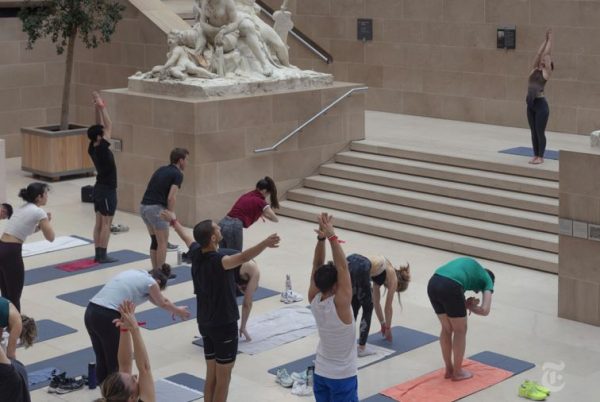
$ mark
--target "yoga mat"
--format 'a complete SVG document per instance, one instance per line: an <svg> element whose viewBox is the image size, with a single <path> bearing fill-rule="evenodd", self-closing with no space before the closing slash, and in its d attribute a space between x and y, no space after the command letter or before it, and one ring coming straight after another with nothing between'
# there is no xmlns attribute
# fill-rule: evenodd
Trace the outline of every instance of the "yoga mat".
<svg viewBox="0 0 600 402"><path fill-rule="evenodd" d="M98 293L103 286L102 285L92 287L56 296L60 299L83 307L86 307L90 299ZM177 278L169 279L167 287L171 286L191 280L191 270L189 266L180 266L172 269L172 273L176 274Z"/></svg>
<svg viewBox="0 0 600 402"><path fill-rule="evenodd" d="M532 148L526 147L514 147L516 148L511 148L498 151L500 153L502 153L522 156L533 157L533 152ZM546 159L559 160L559 151L550 150L546 150L544 154L544 158Z"/></svg>
<svg viewBox="0 0 600 402"><path fill-rule="evenodd" d="M393 340L391 343L385 340L380 333L371 334L368 338L367 345L372 345L379 348L388 349L392 350L392 353L388 354L378 351L382 357L373 361L365 363L361 363L361 359L368 359L368 357L358 359L359 368L364 368L390 358L436 341L438 337L423 332L400 326L392 327ZM315 354L302 358L292 362L269 369L268 372L275 375L278 369L286 368L289 373L294 372L299 372L305 370L308 366L313 365Z"/></svg>
<svg viewBox="0 0 600 402"><path fill-rule="evenodd" d="M463 367L473 373L473 378L465 381L453 382L452 380L444 378L445 369L440 369L399 385L387 389L381 392L383 394L397 401L406 402L419 402L423 401L434 402L452 402L470 395L487 388L504 380L512 376L512 372L504 370L471 360L465 358Z"/></svg>
<svg viewBox="0 0 600 402"><path fill-rule="evenodd" d="M66 263L57 265L56 268L69 273L76 272L88 269L100 264L94 260L96 259L90 258L85 259L76 260Z"/></svg>
<svg viewBox="0 0 600 402"><path fill-rule="evenodd" d="M119 260L113 263L102 264L83 270L75 272L66 272L57 268L57 265L63 265L61 264L54 264L42 267L31 269L25 271L25 285L31 285L62 278L69 277L83 273L99 270L125 264L144 260L148 258L148 255L129 250L119 250L119 251L108 253L112 257ZM139 264L151 266L150 265L149 261L147 264Z"/></svg>
<svg viewBox="0 0 600 402"><path fill-rule="evenodd" d="M479 388L467 394L465 394L457 398L459 399L502 381L507 378L521 373L535 367L535 364L489 351L485 351L472 356L464 362L470 361L473 364L481 364L508 374L508 376L488 385L483 386L479 383ZM469 383L472 380L456 383L452 382L443 378L444 369L434 372L418 378L426 377L432 375L437 378L438 384L441 380L440 391L444 393L455 384ZM361 402L388 402L397 400L382 394L377 394L363 400ZM429 399L429 395L434 396L428 389L424 395L428 396L427 400L435 402L439 399ZM402 402L414 400L416 401L420 399L411 399L406 394L401 400ZM416 379L393 388L404 387L418 380ZM437 386L436 383L430 383L431 387ZM446 401L446 399L441 399L438 401ZM448 401L454 401L455 399L451 399ZM480 366L471 366L475 368Z"/></svg>
<svg viewBox="0 0 600 402"><path fill-rule="evenodd" d="M81 375L87 375L88 363L95 361L95 355L92 348L91 347L80 350L35 363L26 366L28 373L35 373L50 368L56 368L61 371L65 371L68 377L75 377ZM45 387L49 384L50 380L45 381L35 384L30 384L30 391Z"/></svg>
<svg viewBox="0 0 600 402"><path fill-rule="evenodd" d="M38 336L34 343L38 343L66 335L77 332L77 330L68 326L62 324L51 320L45 319L41 319L43 320L36 321Z"/></svg>
<svg viewBox="0 0 600 402"><path fill-rule="evenodd" d="M160 379L155 381L155 393L157 402L190 402L203 397L203 393L165 379Z"/></svg>
<svg viewBox="0 0 600 402"><path fill-rule="evenodd" d="M200 392L204 391L205 380L187 373L178 373L165 379L195 390Z"/></svg>
<svg viewBox="0 0 600 402"><path fill-rule="evenodd" d="M27 257L52 252L72 248L90 244L92 243L92 241L82 237L73 235L69 236L62 236L56 237L54 241L50 242L46 240L24 243L22 247L22 256Z"/></svg>
<svg viewBox="0 0 600 402"><path fill-rule="evenodd" d="M138 320L147 322L145 329L152 330L162 328L182 321L177 317L174 321L170 313L163 309L157 307L152 309L136 313ZM174 303L178 306L187 306L191 314L190 319L195 319L197 314L197 308L196 297L183 300ZM269 289L259 287L254 294L253 300L257 301L280 293ZM238 305L241 305L243 301L243 297L238 297L237 300Z"/></svg>

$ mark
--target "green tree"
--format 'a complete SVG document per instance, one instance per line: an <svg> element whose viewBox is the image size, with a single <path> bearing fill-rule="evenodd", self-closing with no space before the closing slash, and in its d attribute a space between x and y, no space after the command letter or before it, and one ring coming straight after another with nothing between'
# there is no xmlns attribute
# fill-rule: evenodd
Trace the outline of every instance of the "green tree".
<svg viewBox="0 0 600 402"><path fill-rule="evenodd" d="M125 7L116 0L48 0L43 2L27 0L18 14L23 26L23 30L28 36L27 48L32 49L35 42L40 38L49 37L56 46L57 54L61 54L66 50L66 65L63 89L61 113L60 130L68 130L70 87L73 68L74 52L75 43L78 37L87 48L96 48L100 43L109 42L118 22L121 18Z"/></svg>

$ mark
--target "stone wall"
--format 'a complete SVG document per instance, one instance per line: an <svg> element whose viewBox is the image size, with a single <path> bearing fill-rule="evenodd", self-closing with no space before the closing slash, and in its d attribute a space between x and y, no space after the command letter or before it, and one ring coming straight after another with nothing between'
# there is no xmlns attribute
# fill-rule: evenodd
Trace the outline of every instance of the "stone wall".
<svg viewBox="0 0 600 402"><path fill-rule="evenodd" d="M0 203L6 201L6 164L5 147L6 141L0 138Z"/></svg>
<svg viewBox="0 0 600 402"><path fill-rule="evenodd" d="M573 235L559 235L559 268L558 311L559 316L565 318L600 326L600 241L586 239L587 233L578 229L588 224L600 225L600 162L600 154L589 154L573 152L561 151L560 162L560 195L559 214L560 218L569 221L576 221Z"/></svg>
<svg viewBox="0 0 600 402"><path fill-rule="evenodd" d="M510 126L527 127L524 101L528 77L534 55L543 40L546 28L551 27L555 35L553 57L557 69L547 87L547 95L551 110L549 130L587 134L600 126L600 1L512 0L290 0L296 26L333 55L334 63L328 66L290 39L292 60L297 66L332 73L337 80L365 83L371 87L367 97L367 109ZM496 28L502 25L516 25L517 49L508 51L496 49ZM374 41L364 43L356 39L356 18L373 18ZM280 6L282 0L266 0L274 9Z"/></svg>

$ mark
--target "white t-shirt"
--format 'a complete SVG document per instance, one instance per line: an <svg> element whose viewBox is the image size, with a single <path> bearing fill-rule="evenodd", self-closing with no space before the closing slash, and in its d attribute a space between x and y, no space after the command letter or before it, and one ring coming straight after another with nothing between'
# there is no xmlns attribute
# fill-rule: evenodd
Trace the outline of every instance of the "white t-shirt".
<svg viewBox="0 0 600 402"><path fill-rule="evenodd" d="M149 299L150 287L158 283L146 270L128 270L121 273L112 278L90 301L94 304L114 310L118 310L119 305L125 300L131 300L136 306L141 304Z"/></svg>
<svg viewBox="0 0 600 402"><path fill-rule="evenodd" d="M47 218L47 214L44 210L33 203L26 203L15 211L11 218L7 222L4 233L9 234L23 241L25 241L27 237L34 233L37 226L40 221Z"/></svg>
<svg viewBox="0 0 600 402"><path fill-rule="evenodd" d="M343 323L339 317L337 311L334 301L334 296L321 300L322 294L318 293L314 298L311 304L311 310L315 318L319 335L319 342L316 355L315 364L315 372L316 374L329 379L346 379L357 375L357 354L355 321L349 324Z"/></svg>

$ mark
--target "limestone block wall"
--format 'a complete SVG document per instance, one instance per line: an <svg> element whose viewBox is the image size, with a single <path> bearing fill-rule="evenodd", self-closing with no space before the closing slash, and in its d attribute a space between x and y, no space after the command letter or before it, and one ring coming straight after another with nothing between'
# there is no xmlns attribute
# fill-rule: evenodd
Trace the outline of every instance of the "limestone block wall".
<svg viewBox="0 0 600 402"><path fill-rule="evenodd" d="M0 138L0 202L4 202L6 199L6 164L5 147L6 141Z"/></svg>
<svg viewBox="0 0 600 402"><path fill-rule="evenodd" d="M331 73L339 80L365 83L371 87L367 97L367 109L527 128L524 101L528 76L534 55L543 40L546 28L551 27L555 33L554 60L557 69L547 87L547 95L551 110L549 130L586 134L600 126L600 1L518 0L291 0L290 4L297 27L307 34L333 55L334 63L328 66L290 39L292 62L298 66ZM517 49L508 51L496 49L496 28L502 25L516 25ZM356 39L356 18L373 18L374 41L363 43ZM265 0L274 8L281 6L282 0Z"/></svg>
<svg viewBox="0 0 600 402"><path fill-rule="evenodd" d="M122 140L123 151L115 153L119 177L119 209L136 213L149 179L155 169L168 163L169 152L176 146L186 148L191 152L182 188L177 197L176 211L179 219L186 225L193 225L201 219L223 217L239 195L252 189L257 181L266 175L274 178L281 194L315 171L319 165L333 157L335 153L347 146L350 141L364 138L364 93L354 95L335 107L325 116L306 128L277 151L256 155L253 149L269 147L343 93L357 85L336 82L330 88L208 100L194 99L180 99L135 93L124 89L104 91L112 115L119 128L114 135Z"/></svg>
<svg viewBox="0 0 600 402"><path fill-rule="evenodd" d="M560 317L600 326L600 242L574 236L560 235L559 240L559 268L558 313ZM600 225L600 177L598 173L600 169L600 154L590 154L561 151L560 170L560 190L559 213L560 218L571 220L584 223Z"/></svg>

